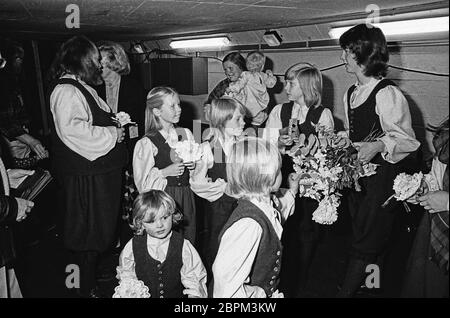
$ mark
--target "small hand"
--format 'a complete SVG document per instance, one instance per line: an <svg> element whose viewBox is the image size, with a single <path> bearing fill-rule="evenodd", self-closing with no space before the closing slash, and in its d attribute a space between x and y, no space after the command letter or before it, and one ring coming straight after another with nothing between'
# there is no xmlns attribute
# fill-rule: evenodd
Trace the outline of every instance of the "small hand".
<svg viewBox="0 0 450 318"><path fill-rule="evenodd" d="M162 169L161 173L162 171L163 176L167 177L168 176L178 176L183 174L185 169L185 167L183 163L181 162L176 162L163 169Z"/></svg>
<svg viewBox="0 0 450 318"><path fill-rule="evenodd" d="M10 184L14 184L17 183L17 180L23 178L24 176L28 176L34 174L34 170L15 169L9 169L7 173Z"/></svg>
<svg viewBox="0 0 450 318"><path fill-rule="evenodd" d="M358 151L358 159L363 163L367 163L375 157L378 153L383 151L384 149L384 143L380 141L375 141L377 142L355 142L354 145L355 147Z"/></svg>
<svg viewBox="0 0 450 318"><path fill-rule="evenodd" d="M292 145L294 141L292 137L288 135L280 135L278 139L278 146L281 147L291 146Z"/></svg>
<svg viewBox="0 0 450 318"><path fill-rule="evenodd" d="M117 135L117 143L121 143L124 139L125 135L125 129L121 127L121 128L116 127Z"/></svg>
<svg viewBox="0 0 450 318"><path fill-rule="evenodd" d="M18 210L16 220L18 222L22 221L26 218L28 213L30 213L32 208L33 208L34 204L32 201L30 201L20 198L15 198L17 202L18 206Z"/></svg>
<svg viewBox="0 0 450 318"><path fill-rule="evenodd" d="M196 164L197 163L192 161L190 162L185 162L183 163L185 167L189 169L190 170L196 169L195 168Z"/></svg>
<svg viewBox="0 0 450 318"><path fill-rule="evenodd" d="M409 203L414 204L418 204L420 203L418 199L429 192L428 184L423 180L422 179L421 185L414 195L406 200Z"/></svg>
<svg viewBox="0 0 450 318"><path fill-rule="evenodd" d="M445 191L434 191L426 194L418 198L418 200L421 206L422 206L431 213L440 212L448 210L447 205L448 207L449 193Z"/></svg>

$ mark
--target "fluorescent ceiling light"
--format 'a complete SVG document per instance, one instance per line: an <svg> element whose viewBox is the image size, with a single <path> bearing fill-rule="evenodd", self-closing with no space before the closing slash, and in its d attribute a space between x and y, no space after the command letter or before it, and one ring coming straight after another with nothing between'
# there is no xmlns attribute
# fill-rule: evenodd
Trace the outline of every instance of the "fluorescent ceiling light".
<svg viewBox="0 0 450 318"><path fill-rule="evenodd" d="M429 18L408 20L388 22L378 23L374 23L373 26L380 28L386 36L395 35L403 35L418 34L440 32L449 32L449 16L443 17ZM347 27L340 27L332 28L329 32L330 37L333 38L338 39L344 32L353 27L352 25Z"/></svg>
<svg viewBox="0 0 450 318"><path fill-rule="evenodd" d="M170 43L170 45L173 49L194 48L216 47L229 46L231 42L230 41L227 37L223 36L224 37L202 38L198 39L182 40L175 40Z"/></svg>
<svg viewBox="0 0 450 318"><path fill-rule="evenodd" d="M281 44L282 40L281 36L279 35L277 31L273 30L275 31L268 31L264 33L263 38L266 43L270 46L278 46Z"/></svg>

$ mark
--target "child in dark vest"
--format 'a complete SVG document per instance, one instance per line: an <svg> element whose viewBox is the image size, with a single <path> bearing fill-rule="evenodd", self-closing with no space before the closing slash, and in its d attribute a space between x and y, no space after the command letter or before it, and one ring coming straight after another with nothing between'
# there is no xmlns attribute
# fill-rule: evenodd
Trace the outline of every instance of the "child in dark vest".
<svg viewBox="0 0 450 318"><path fill-rule="evenodd" d="M286 84L285 89L290 102L276 106L271 112L264 131L263 138L277 144L283 157L282 164L283 185L285 188L288 174L293 172L293 162L291 157L286 153L291 147L298 135L288 133L290 124L295 123L298 127L298 132L307 137L311 134L317 134L313 125L318 124L334 130L334 121L330 109L322 107L322 76L317 67L308 63L298 63L289 68L285 74ZM283 258L283 267L281 272L280 287L287 297L299 297L304 293L310 267L321 232L321 226L312 220L312 215L318 206L318 202L310 198L297 198L295 213L287 220L283 227L284 228L282 241L284 249Z"/></svg>
<svg viewBox="0 0 450 318"><path fill-rule="evenodd" d="M143 193L152 189L164 190L172 197L183 214L183 223L179 230L192 244L196 244L196 208L194 196L189 184L190 174L195 167L195 163L185 163L176 156L173 150L177 142L188 140L193 141L194 137L189 129L176 127L182 111L178 94L174 89L167 87L155 87L147 94L147 104L145 114L145 136L136 143L133 156L133 174L135 184L139 193Z"/></svg>
<svg viewBox="0 0 450 318"><path fill-rule="evenodd" d="M281 225L282 216L278 210L288 210L292 207L298 187L296 176L292 175L291 189L285 194L286 203L275 208L271 200L271 193L276 192L281 184L281 158L277 147L273 144L260 138L252 137L245 137L232 146L226 169L228 181L226 193L238 199L238 205L229 218L219 235L219 248L213 266L213 298L254 298L277 297L283 296L277 290L281 265L282 247L280 239L283 229Z"/></svg>
<svg viewBox="0 0 450 318"><path fill-rule="evenodd" d="M134 278L142 281L148 288L152 298L181 298L186 296L190 298L207 298L206 282L207 278L206 271L196 250L190 242L182 237L182 235L172 230L172 225L180 221L182 216L176 209L175 201L166 193L160 190L151 190L139 195L134 202L132 227L135 233L134 237L126 244L120 256L117 271L119 279Z"/></svg>
<svg viewBox="0 0 450 318"><path fill-rule="evenodd" d="M200 197L207 200L205 204L204 226L202 243L204 260L208 271L208 276L211 276L211 272L212 264L217 253L219 243L218 240L219 234L235 207L237 200L225 194L225 190L227 182L226 165L231 147L237 140L242 137L245 124L244 119L246 111L244 106L235 99L225 97L220 99L213 99L209 108L210 128L209 133L205 138L207 141L203 144L204 154L201 161L197 165L195 169L195 174L191 180L191 189Z"/></svg>

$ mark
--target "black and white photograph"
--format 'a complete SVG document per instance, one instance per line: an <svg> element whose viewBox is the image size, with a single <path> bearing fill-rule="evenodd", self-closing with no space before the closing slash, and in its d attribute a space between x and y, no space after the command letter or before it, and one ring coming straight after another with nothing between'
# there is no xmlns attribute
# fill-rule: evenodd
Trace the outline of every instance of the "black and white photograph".
<svg viewBox="0 0 450 318"><path fill-rule="evenodd" d="M449 1L421 0L1 0L0 13L0 298L78 299L151 298L162 312L205 315L215 313L278 313L326 299L339 306L340 299L449 299Z"/></svg>

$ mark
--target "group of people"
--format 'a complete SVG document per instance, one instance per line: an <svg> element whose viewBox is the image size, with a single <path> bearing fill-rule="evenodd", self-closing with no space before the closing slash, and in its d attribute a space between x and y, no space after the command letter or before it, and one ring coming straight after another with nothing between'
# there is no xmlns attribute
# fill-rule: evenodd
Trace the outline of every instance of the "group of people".
<svg viewBox="0 0 450 318"><path fill-rule="evenodd" d="M73 253L74 262L80 266L81 280L80 297L96 297L96 268L100 255L117 244L117 229L127 177L132 179L139 196L133 202L129 219L134 234L127 242L123 241L116 277L121 281L130 278L140 280L149 288L151 297L163 298L194 297L236 298L299 297L304 289L321 229L311 218L318 204L315 200L298 196L299 176L294 172L292 159L286 154L297 138L289 133L289 127L294 120L303 135L316 134L316 123L334 130L332 111L322 105L322 74L313 64L303 62L294 65L285 72L285 88L289 101L276 106L268 113L269 99L267 89L275 85L276 79L270 71L263 72L265 59L261 52L250 52L245 60L241 53L233 52L223 58L223 67L227 78L218 84L205 102L205 116L209 122L209 133L201 145L203 155L199 161L185 162L173 153L177 142L195 140L191 131L177 126L182 110L177 92L171 87L155 87L147 94L145 107L140 107L144 94L133 90L137 85L129 85L129 95L121 94L126 81L121 78L129 69L123 49L114 44L96 45L85 37L76 36L63 44L52 66L53 83L49 100L52 117L52 170L58 183L63 243ZM382 208L383 202L391 195L394 178L406 169L420 145L412 128L408 102L395 84L386 78L389 56L386 40L380 29L362 24L350 29L341 36L342 60L348 73L354 74L356 81L343 97L346 130L340 133L350 138L357 150L360 162L378 164L377 173L361 179L362 191L349 193L348 197L352 226L352 242L346 274L336 297L352 297L361 286L369 264L382 264L398 204L392 203ZM419 203L426 209L406 271L403 295L411 297L448 296L448 119L435 130L436 155L431 174L435 183L422 185L422 194L410 198L410 203ZM125 109L138 124L138 129L118 126L113 119L115 112ZM202 198L203 220L199 224L198 201L195 196ZM379 132L377 140L367 141L366 136ZM254 129L254 133L246 134L248 126ZM106 86L95 87L102 83L102 74Z"/></svg>

